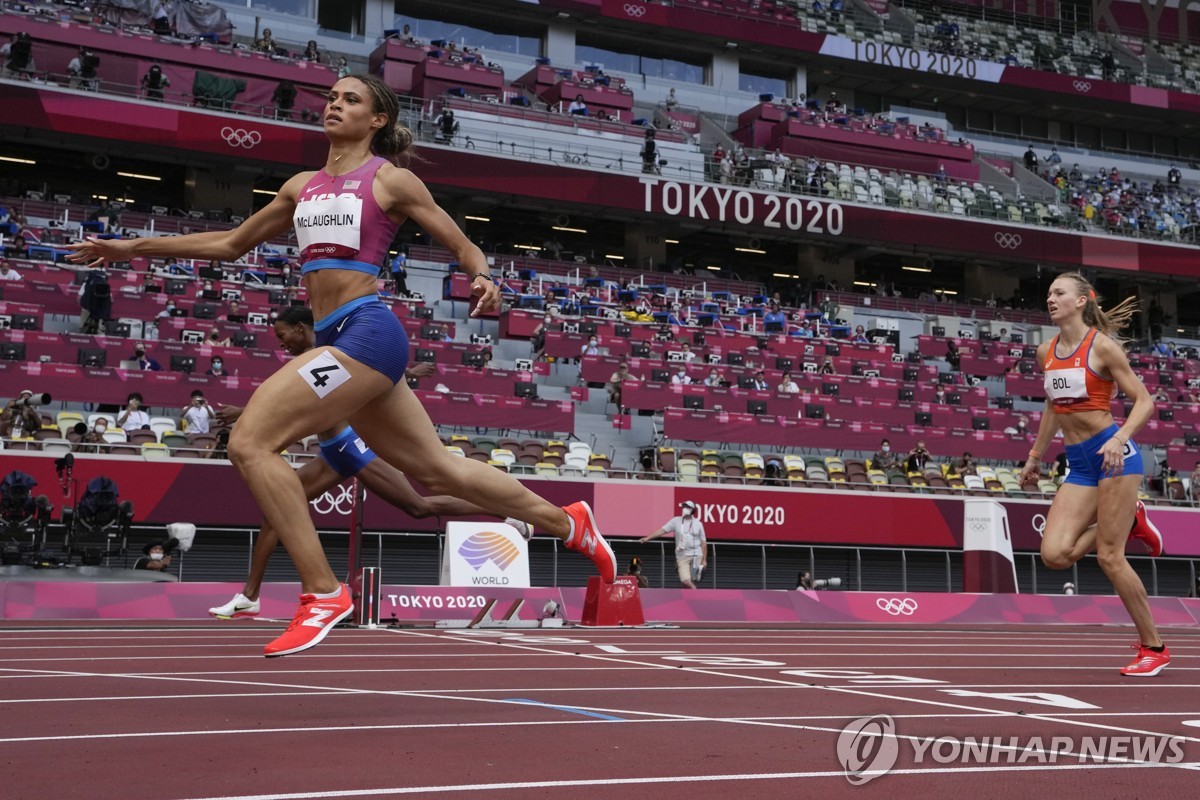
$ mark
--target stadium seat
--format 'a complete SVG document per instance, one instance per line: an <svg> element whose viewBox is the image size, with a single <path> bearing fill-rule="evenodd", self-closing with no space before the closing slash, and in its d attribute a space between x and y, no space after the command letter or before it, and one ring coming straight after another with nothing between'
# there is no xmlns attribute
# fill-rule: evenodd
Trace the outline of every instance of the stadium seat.
<svg viewBox="0 0 1200 800"><path fill-rule="evenodd" d="M165 417L151 417L150 424L150 428L160 440L163 433L177 429L177 422L173 419Z"/></svg>
<svg viewBox="0 0 1200 800"><path fill-rule="evenodd" d="M148 460L159 460L168 458L171 454L170 448L163 444L156 442L148 442L141 445L141 455Z"/></svg>
<svg viewBox="0 0 1200 800"><path fill-rule="evenodd" d="M63 454L71 452L73 448L72 443L64 438L49 438L41 441L41 450L45 453Z"/></svg>
<svg viewBox="0 0 1200 800"><path fill-rule="evenodd" d="M557 466L553 464L544 462L540 462L535 465L535 474L541 477L552 478L557 478L559 475L559 471Z"/></svg>
<svg viewBox="0 0 1200 800"><path fill-rule="evenodd" d="M172 449L184 448L188 446L189 442L188 437L181 432L172 430L163 433L161 437L160 442Z"/></svg>
<svg viewBox="0 0 1200 800"><path fill-rule="evenodd" d="M602 480L608 478L608 471L602 466L593 464L588 466L586 476L591 479Z"/></svg>
<svg viewBox="0 0 1200 800"><path fill-rule="evenodd" d="M128 434L122 429L118 427L109 427L103 434L104 441L111 444L124 443L128 440Z"/></svg>
<svg viewBox="0 0 1200 800"><path fill-rule="evenodd" d="M445 447L448 452L452 455L465 458L466 454L462 447L455 445L446 445Z"/></svg>
<svg viewBox="0 0 1200 800"><path fill-rule="evenodd" d="M62 436L65 437L72 429L76 424L85 423L83 415L76 412L65 412L58 412L57 419L57 424Z"/></svg>
<svg viewBox="0 0 1200 800"><path fill-rule="evenodd" d="M677 462L678 480L682 482L694 483L699 481L699 462L693 459L684 459Z"/></svg>
<svg viewBox="0 0 1200 800"><path fill-rule="evenodd" d="M490 454L490 460L503 464L506 468L516 463L516 457L512 451L508 449L498 448L493 448Z"/></svg>

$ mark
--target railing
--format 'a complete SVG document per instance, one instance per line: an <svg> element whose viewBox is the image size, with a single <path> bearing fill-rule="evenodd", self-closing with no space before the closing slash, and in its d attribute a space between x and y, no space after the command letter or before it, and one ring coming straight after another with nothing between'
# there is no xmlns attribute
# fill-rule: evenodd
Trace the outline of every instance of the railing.
<svg viewBox="0 0 1200 800"><path fill-rule="evenodd" d="M961 591L962 551L958 549L926 548L901 548L709 541L708 564L698 588L710 589L795 589L795 573L807 570L815 580L841 579L841 587L829 587L828 591ZM363 533L363 565L380 567L384 583L438 584L445 539L443 532ZM1095 594L1112 594L1093 554L1089 555L1067 570L1048 572L1037 553L1021 552L1013 554L1020 591L1058 595L1069 581L1079 594L1086 594L1088 583L1106 587ZM535 583L554 587L580 585L592 567L576 553L568 553L554 537L535 537L530 548L531 570L549 578ZM1177 584L1185 574L1187 587L1196 587L1199 574L1197 558L1127 556L1142 576L1149 596L1174 596L1163 585L1171 575ZM645 575L659 588L676 588L674 542L660 540L642 545L631 539L611 539L620 560L635 556L652 565ZM245 547L245 570L250 570L253 545L257 530L246 528L197 531L195 552L216 537L224 538L226 564L241 560L237 550ZM349 536L346 530L319 530L333 561L342 562ZM425 568L411 568L412 558L401 581L394 573L401 541L406 554L415 549L424 555ZM162 526L132 525L130 543L163 536ZM191 571L193 581L228 580L228 575L216 576L200 565ZM183 580L183 554L174 556L171 573ZM49 540L56 540L56 526L52 526Z"/></svg>

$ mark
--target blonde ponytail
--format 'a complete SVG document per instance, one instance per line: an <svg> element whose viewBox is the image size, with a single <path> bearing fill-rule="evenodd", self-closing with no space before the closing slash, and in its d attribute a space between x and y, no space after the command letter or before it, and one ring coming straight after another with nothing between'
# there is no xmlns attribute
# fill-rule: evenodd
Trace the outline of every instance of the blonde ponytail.
<svg viewBox="0 0 1200 800"><path fill-rule="evenodd" d="M1072 280L1078 285L1081 295L1087 299L1082 312L1082 318L1085 324L1096 329L1111 338L1119 344L1123 345L1132 339L1120 335L1121 331L1127 328L1138 309L1139 303L1136 296L1129 296L1113 307L1107 310L1103 309L1099 302L1100 298L1091 283L1078 272L1069 272L1058 277Z"/></svg>

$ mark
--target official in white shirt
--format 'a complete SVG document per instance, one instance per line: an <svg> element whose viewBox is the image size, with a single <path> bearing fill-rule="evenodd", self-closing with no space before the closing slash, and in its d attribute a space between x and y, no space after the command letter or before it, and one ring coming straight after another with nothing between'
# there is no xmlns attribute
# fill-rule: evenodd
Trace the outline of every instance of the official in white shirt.
<svg viewBox="0 0 1200 800"><path fill-rule="evenodd" d="M675 539L676 561L679 579L684 588L695 589L707 564L707 542L703 523L697 518L698 506L690 500L680 504L681 514L670 519L657 531L639 540L642 544L665 535L673 535Z"/></svg>

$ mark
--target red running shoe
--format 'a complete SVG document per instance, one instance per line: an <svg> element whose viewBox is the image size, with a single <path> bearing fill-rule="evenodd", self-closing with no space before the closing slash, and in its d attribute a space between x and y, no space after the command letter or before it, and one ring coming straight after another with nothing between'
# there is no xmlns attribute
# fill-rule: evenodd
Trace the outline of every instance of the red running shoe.
<svg viewBox="0 0 1200 800"><path fill-rule="evenodd" d="M1135 519L1129 535L1142 542L1151 557L1156 557L1161 555L1163 551L1163 542L1161 534L1148 518L1146 507L1143 502L1139 500L1136 506Z"/></svg>
<svg viewBox="0 0 1200 800"><path fill-rule="evenodd" d="M320 599L311 594L301 594L300 605L292 622L283 634L264 648L265 657L277 657L298 653L310 648L321 642L333 627L352 612L354 607L350 592L346 584L339 584L339 594L335 598Z"/></svg>
<svg viewBox="0 0 1200 800"><path fill-rule="evenodd" d="M603 580L607 583L613 583L616 576L616 562L615 557L609 545L597 529L592 510L586 502L581 501L562 508L573 521L573 532L566 542L566 547L587 555L596 566Z"/></svg>
<svg viewBox="0 0 1200 800"><path fill-rule="evenodd" d="M1156 652L1140 643L1130 646L1138 652L1137 658L1127 666L1119 671L1123 676L1143 677L1152 677L1160 673L1170 662L1169 650L1164 646L1162 652Z"/></svg>

